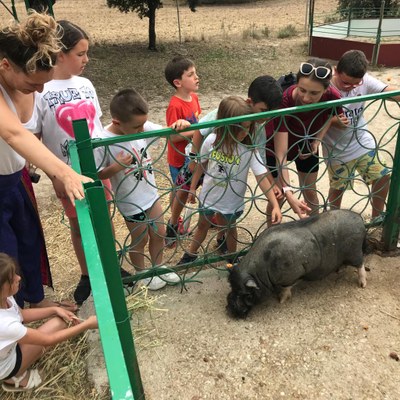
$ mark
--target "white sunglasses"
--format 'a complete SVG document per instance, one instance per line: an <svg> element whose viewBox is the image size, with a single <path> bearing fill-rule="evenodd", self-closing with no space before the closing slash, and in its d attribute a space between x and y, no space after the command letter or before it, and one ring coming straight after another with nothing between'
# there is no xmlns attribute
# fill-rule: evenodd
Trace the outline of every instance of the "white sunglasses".
<svg viewBox="0 0 400 400"><path fill-rule="evenodd" d="M324 79L328 77L331 73L331 69L325 66L318 66L316 67L310 63L306 62L302 62L300 66L300 73L307 76L312 74L314 72L315 76L319 79Z"/></svg>

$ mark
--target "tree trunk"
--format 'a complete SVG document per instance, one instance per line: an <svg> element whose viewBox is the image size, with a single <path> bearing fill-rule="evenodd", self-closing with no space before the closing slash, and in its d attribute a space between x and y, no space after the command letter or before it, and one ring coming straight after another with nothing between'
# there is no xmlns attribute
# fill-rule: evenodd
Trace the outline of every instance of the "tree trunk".
<svg viewBox="0 0 400 400"><path fill-rule="evenodd" d="M155 26L156 10L157 8L155 4L153 6L153 2L149 2L149 10L148 14L149 22L149 44L148 49L153 51L157 51L156 44L156 33Z"/></svg>

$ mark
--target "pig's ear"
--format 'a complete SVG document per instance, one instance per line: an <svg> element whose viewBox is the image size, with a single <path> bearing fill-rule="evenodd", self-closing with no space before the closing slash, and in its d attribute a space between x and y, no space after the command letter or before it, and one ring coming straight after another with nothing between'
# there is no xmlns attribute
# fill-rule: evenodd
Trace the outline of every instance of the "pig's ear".
<svg viewBox="0 0 400 400"><path fill-rule="evenodd" d="M253 279L250 279L246 281L245 286L249 288L254 288L258 290L259 290L259 288L256 283Z"/></svg>

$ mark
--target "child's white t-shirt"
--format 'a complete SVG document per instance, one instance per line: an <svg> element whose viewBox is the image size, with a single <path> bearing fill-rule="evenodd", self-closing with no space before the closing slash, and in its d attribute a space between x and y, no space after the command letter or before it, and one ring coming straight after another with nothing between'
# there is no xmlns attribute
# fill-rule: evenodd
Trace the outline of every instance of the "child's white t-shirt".
<svg viewBox="0 0 400 400"><path fill-rule="evenodd" d="M55 155L66 163L71 164L67 152L67 144L69 140L74 140L75 138L72 125L72 121L78 119L87 119L90 136L95 138L102 129L100 118L102 114L100 106L94 86L88 79L78 76L74 76L69 79L61 80L53 80L45 84L43 91L40 95L39 110L41 117L41 129L43 142Z"/></svg>
<svg viewBox="0 0 400 400"><path fill-rule="evenodd" d="M332 164L346 163L356 159L376 148L376 143L374 137L368 129L367 122L364 117L363 112L364 112L365 102L357 102L343 105L343 113L349 119L350 123L349 127L342 129L334 126L329 129L324 138L322 146L324 157L329 159ZM356 87L349 92L339 91L343 99L347 98L352 98L369 94L381 93L387 86L386 84L373 77L368 74L364 74L362 85Z"/></svg>
<svg viewBox="0 0 400 400"><path fill-rule="evenodd" d="M110 179L116 203L119 210L125 217L136 215L149 209L159 197L157 191L149 148L155 138L132 140L128 142L123 142L106 147L102 146L95 149L95 154L96 164L99 171L116 162L116 157L121 151L132 154L134 159L132 167L124 169L113 176ZM98 137L103 138L121 138L121 135L117 135L104 128Z"/></svg>
<svg viewBox="0 0 400 400"><path fill-rule="evenodd" d="M223 214L231 214L244 209L244 198L247 187L247 182L249 169L251 169L255 176L261 175L268 172L267 168L259 161L260 157L257 150L242 144L238 144L234 155L230 156L225 154L223 149L214 149L215 134L210 134L203 142L200 153L201 159L209 161L206 169L202 187L199 197L201 203L203 207L210 208Z"/></svg>
<svg viewBox="0 0 400 400"><path fill-rule="evenodd" d="M0 309L0 380L5 378L11 373L15 366L16 360L16 350L17 341L24 337L27 332L27 328L22 324L23 320L19 307L11 295L7 300L10 307L6 309Z"/></svg>

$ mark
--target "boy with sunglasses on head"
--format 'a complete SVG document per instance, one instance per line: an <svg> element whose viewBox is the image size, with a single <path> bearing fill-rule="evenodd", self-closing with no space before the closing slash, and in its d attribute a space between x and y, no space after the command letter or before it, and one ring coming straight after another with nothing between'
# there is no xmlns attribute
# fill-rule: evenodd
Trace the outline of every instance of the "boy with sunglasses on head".
<svg viewBox="0 0 400 400"><path fill-rule="evenodd" d="M363 115L365 101L343 105L343 114L332 123L324 139L323 152L328 164L330 186L328 199L332 208L340 208L343 195L345 190L352 187L352 181L357 171L366 184L371 184L371 190L372 218L378 217L383 211L389 187L390 174L382 157L377 154L375 138L369 130ZM364 53L358 50L351 50L344 53L336 66L332 80L331 85L338 90L343 98L360 96L396 90L396 88L388 85L371 76L367 72L368 62ZM400 101L400 96L395 96L393 100Z"/></svg>

